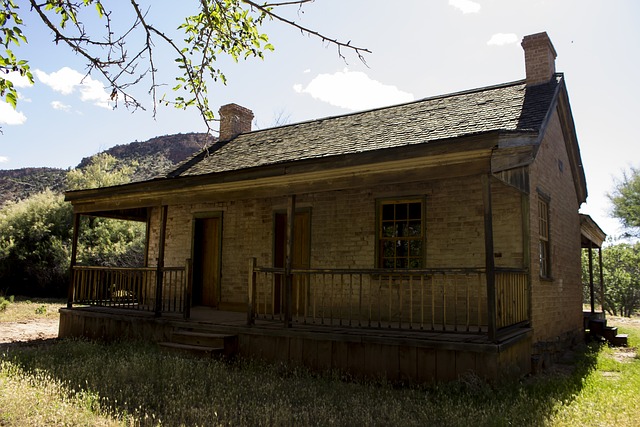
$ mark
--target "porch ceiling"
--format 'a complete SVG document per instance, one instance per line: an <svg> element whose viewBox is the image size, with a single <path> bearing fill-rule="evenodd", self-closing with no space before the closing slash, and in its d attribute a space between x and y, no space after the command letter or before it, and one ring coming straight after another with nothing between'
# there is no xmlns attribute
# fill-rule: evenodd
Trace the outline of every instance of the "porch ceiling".
<svg viewBox="0 0 640 427"><path fill-rule="evenodd" d="M92 216L116 219L133 221L146 222L148 217L148 208L130 208L128 209L104 210L87 211L86 214Z"/></svg>

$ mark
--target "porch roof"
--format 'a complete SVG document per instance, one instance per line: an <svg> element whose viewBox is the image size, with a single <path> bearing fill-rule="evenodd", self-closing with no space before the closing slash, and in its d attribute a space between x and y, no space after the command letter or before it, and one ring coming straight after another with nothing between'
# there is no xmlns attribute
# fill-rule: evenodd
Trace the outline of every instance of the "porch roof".
<svg viewBox="0 0 640 427"><path fill-rule="evenodd" d="M606 239L606 235L602 229L598 225L589 215L584 214L580 214L581 230L581 244L582 248L588 248L590 247L601 248L603 243Z"/></svg>
<svg viewBox="0 0 640 427"><path fill-rule="evenodd" d="M429 98L404 104L241 134L231 140L216 143L179 165L168 177L179 177L212 174L297 161L361 153L446 140L455 143L456 138L499 131L537 134L543 127L564 76L559 72L549 83L527 87L525 80Z"/></svg>

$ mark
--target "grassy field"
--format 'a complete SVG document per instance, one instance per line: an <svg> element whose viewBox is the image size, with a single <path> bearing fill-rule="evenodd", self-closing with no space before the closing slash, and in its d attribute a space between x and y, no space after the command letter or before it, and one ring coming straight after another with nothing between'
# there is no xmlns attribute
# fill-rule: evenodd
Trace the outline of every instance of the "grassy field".
<svg viewBox="0 0 640 427"><path fill-rule="evenodd" d="M172 356L159 352L154 345L126 342L107 344L83 341L61 340L49 344L10 346L0 349L0 426L54 425L239 425L243 426L300 425L403 425L473 426L606 425L633 426L640 420L640 408L637 404L637 394L640 389L640 361L633 348L615 349L591 344L577 353L571 369L566 365L544 374L509 383L489 385L471 376L454 383L429 386L400 386L378 381L349 381L334 372L316 376L306 371L240 360L232 363ZM629 334L631 348L640 344L640 323L625 323L621 331Z"/></svg>

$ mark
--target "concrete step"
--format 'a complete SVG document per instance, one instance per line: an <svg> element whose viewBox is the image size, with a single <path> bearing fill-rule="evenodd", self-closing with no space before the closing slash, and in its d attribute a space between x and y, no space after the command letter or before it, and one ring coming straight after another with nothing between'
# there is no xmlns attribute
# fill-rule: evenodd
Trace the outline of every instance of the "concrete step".
<svg viewBox="0 0 640 427"><path fill-rule="evenodd" d="M186 355L196 356L201 357L208 357L219 356L224 355L225 347L212 347L169 342L159 342L158 345L165 350L170 351L177 354Z"/></svg>

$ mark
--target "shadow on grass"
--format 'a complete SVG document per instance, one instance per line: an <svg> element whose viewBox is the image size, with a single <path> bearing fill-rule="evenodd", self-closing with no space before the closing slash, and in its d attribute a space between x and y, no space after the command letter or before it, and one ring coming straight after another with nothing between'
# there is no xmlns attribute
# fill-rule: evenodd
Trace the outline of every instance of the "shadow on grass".
<svg viewBox="0 0 640 427"><path fill-rule="evenodd" d="M384 381L347 381L337 373L316 374L300 369L243 360L227 363L211 359L181 358L160 353L154 345L137 342L101 343L71 340L59 340L34 346L16 345L0 351L2 359L11 361L27 372L42 370L67 385L71 393L83 390L99 394L102 404L113 415L128 414L142 425L154 425L160 420L167 425L221 424L246 425L440 425L448 426L469 425L541 425L548 421L559 404L569 404L581 392L585 379L595 368L599 349L596 345L586 346L578 353L570 369L554 370L518 381L491 385L474 376L467 376L456 382L423 386L390 384Z"/></svg>

